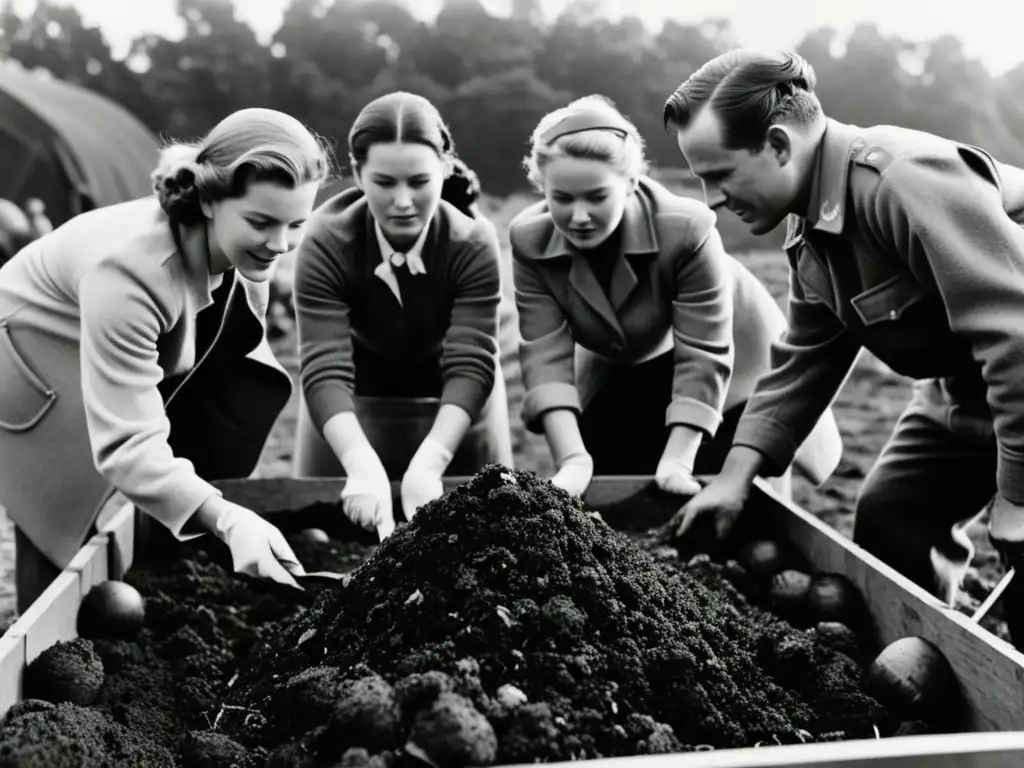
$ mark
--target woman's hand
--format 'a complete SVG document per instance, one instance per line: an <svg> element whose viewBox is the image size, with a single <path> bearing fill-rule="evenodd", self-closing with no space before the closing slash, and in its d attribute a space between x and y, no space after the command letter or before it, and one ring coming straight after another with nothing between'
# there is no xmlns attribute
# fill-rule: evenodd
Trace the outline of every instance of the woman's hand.
<svg viewBox="0 0 1024 768"><path fill-rule="evenodd" d="M340 458L347 477L341 496L343 511L352 522L367 530L377 530L383 539L394 530L393 506L390 481L377 454L368 444L348 451Z"/></svg>
<svg viewBox="0 0 1024 768"><path fill-rule="evenodd" d="M229 547L235 572L268 579L300 588L292 574L302 574L304 570L279 529L251 510L226 500L217 495L207 500L195 514L198 524L215 535Z"/></svg>
<svg viewBox="0 0 1024 768"><path fill-rule="evenodd" d="M442 478L454 454L439 442L428 436L423 441L410 463L403 477L401 488L401 499L403 512L407 520L411 521L420 507L440 497L444 493Z"/></svg>
<svg viewBox="0 0 1024 768"><path fill-rule="evenodd" d="M582 496L589 486L592 480L594 471L593 460L589 453L582 452L571 454L564 458L557 473L551 480L552 484L575 496Z"/></svg>
<svg viewBox="0 0 1024 768"><path fill-rule="evenodd" d="M674 425L656 470L655 476L656 484L661 490L678 495L693 496L701 490L701 485L694 479L692 471L703 436L703 432L684 425Z"/></svg>

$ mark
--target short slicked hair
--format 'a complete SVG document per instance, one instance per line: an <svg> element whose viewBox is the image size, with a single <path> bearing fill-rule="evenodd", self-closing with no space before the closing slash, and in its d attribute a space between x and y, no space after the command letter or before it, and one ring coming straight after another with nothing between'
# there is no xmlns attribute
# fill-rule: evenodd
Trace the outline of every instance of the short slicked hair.
<svg viewBox="0 0 1024 768"><path fill-rule="evenodd" d="M723 54L707 62L678 87L665 103L663 119L666 130L687 127L704 107L711 107L722 122L725 148L758 151L764 147L769 126L779 123L810 125L821 113L821 105L814 92L816 77L812 66L800 55L790 52L765 52L743 48Z"/></svg>

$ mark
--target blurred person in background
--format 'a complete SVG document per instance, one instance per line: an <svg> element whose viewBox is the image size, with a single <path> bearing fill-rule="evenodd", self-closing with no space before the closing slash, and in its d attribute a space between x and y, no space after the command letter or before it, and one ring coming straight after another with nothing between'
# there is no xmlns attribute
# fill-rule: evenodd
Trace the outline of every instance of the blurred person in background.
<svg viewBox="0 0 1024 768"><path fill-rule="evenodd" d="M270 109L247 109L228 116L199 143L167 146L153 175L155 196L85 212L31 243L0 268L0 501L15 524L18 606L23 611L71 559L87 537L102 504L114 489L182 541L210 532L227 544L236 571L292 584L301 567L280 532L254 512L225 500L210 480L247 476L255 469L270 429L290 396L291 380L269 352L264 327L268 281L278 256L295 247L330 164L322 143L293 118Z"/></svg>
<svg viewBox="0 0 1024 768"><path fill-rule="evenodd" d="M854 541L923 587L951 602L974 552L962 525L988 506L990 537L1009 567L1024 564L1024 255L1024 171L998 162L984 150L918 131L893 126L857 127L827 118L818 100L814 70L799 54L738 49L707 62L668 98L663 115L693 172L703 180L708 204L737 212L755 234L765 233L788 219L786 250L790 266L789 331L774 348L772 371L760 380L740 423L724 470L673 522L684 535L698 518L712 518L725 534L741 512L754 476L778 474L844 383L863 346L898 373L918 380L911 400L861 488L856 507ZM1024 580L1018 575L1007 596L1016 608L1024 598ZM1018 644L1024 641L1019 615L1009 623Z"/></svg>
<svg viewBox="0 0 1024 768"><path fill-rule="evenodd" d="M785 318L770 293L745 267L726 253L715 225L715 214L700 201L676 195L647 175L643 142L635 127L603 96L589 96L544 116L532 134L530 153L524 161L530 180L545 198L520 213L509 227L521 340L520 357L526 391L522 417L528 430L545 434L558 471L551 482L574 494L583 494L595 474L654 474L659 488L689 496L701 489L693 475L719 471L735 427L758 377L770 368L769 347L786 329ZM835 469L842 445L831 412L825 412L800 455L804 467L815 482L822 483ZM781 494L788 495L788 476L776 484Z"/></svg>
<svg viewBox="0 0 1024 768"><path fill-rule="evenodd" d="M45 203L37 198L29 198L26 202L26 209L34 232L36 237L40 237L51 232L53 228L52 224L46 214L46 208Z"/></svg>
<svg viewBox="0 0 1024 768"><path fill-rule="evenodd" d="M304 406L300 407L294 468L298 477L346 475L342 496L344 512L353 522L386 538L395 527L389 475L355 411L358 398L435 399L439 406L428 434L422 440L401 478L401 504L405 519L412 519L418 508L442 494L442 477L462 445L470 442L477 470L490 461L513 465L505 386L498 362L499 248L495 227L482 217L472 218L442 197L445 181L453 171L455 146L448 128L435 107L421 96L397 91L372 101L358 115L349 133L350 160L357 186L338 194L316 210L296 257L295 290ZM462 183L448 186L458 202L467 204L466 188Z"/></svg>
<svg viewBox="0 0 1024 768"><path fill-rule="evenodd" d="M0 267L23 247L36 238L38 234L24 211L16 204L9 200L0 198Z"/></svg>

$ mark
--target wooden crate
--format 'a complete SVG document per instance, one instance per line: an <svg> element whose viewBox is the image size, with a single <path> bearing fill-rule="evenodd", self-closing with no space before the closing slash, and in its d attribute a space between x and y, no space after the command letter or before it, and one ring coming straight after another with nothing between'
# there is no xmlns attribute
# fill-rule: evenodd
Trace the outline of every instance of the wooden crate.
<svg viewBox="0 0 1024 768"><path fill-rule="evenodd" d="M959 679L965 703L964 733L788 746L778 746L590 761L594 768L610 768L641 760L646 768L749 768L773 766L792 768L1018 768L1024 765L1024 655L976 626L803 510L776 497L766 485L758 481L748 517L779 538L790 541L816 570L845 573L861 590L875 622L879 642L884 644L908 635L919 635L942 649ZM75 618L81 597L98 581L124 573L149 537L150 520L126 505L110 509L100 530L62 574L0 641L0 715L20 698L23 668L51 643L75 637ZM336 501L345 482L341 479L282 479L228 480L217 483L227 499L260 512L284 529L319 527L330 530L340 511L322 511L320 517L294 513L314 503ZM680 501L657 490L650 478L597 477L584 497L613 527L641 529L666 520ZM453 487L469 478L448 478L445 486Z"/></svg>

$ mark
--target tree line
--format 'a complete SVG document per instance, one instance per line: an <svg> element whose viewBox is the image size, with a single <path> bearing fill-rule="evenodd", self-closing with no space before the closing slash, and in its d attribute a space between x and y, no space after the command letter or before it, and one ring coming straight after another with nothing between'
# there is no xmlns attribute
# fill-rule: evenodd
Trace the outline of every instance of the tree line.
<svg viewBox="0 0 1024 768"><path fill-rule="evenodd" d="M401 0L292 0L272 40L263 45L250 27L236 18L230 0L178 0L177 10L186 30L180 41L149 34L134 40L127 55L116 59L99 29L86 27L77 9L43 0L27 15L18 16L10 0L0 2L0 54L105 95L127 108L158 135L179 138L198 136L231 111L252 105L285 110L334 142L342 161L348 128L363 105L379 94L400 89L419 92L436 103L452 129L459 155L477 171L487 192L503 196L526 186L520 163L530 133L542 115L581 95L603 93L641 129L654 167L677 168L684 162L661 124L662 105L673 89L705 61L740 44L728 20L711 19L695 25L670 22L652 32L636 19L607 20L594 0L575 0L553 21L542 20L538 0L514 0L510 16L491 15L477 0L446 0L434 21L418 20ZM1004 162L1024 165L1024 64L997 78L967 56L954 36L919 44L883 34L872 24L861 24L844 40L832 29L814 29L796 48L817 69L819 96L831 117L860 125L887 123L922 129L985 147Z"/></svg>

